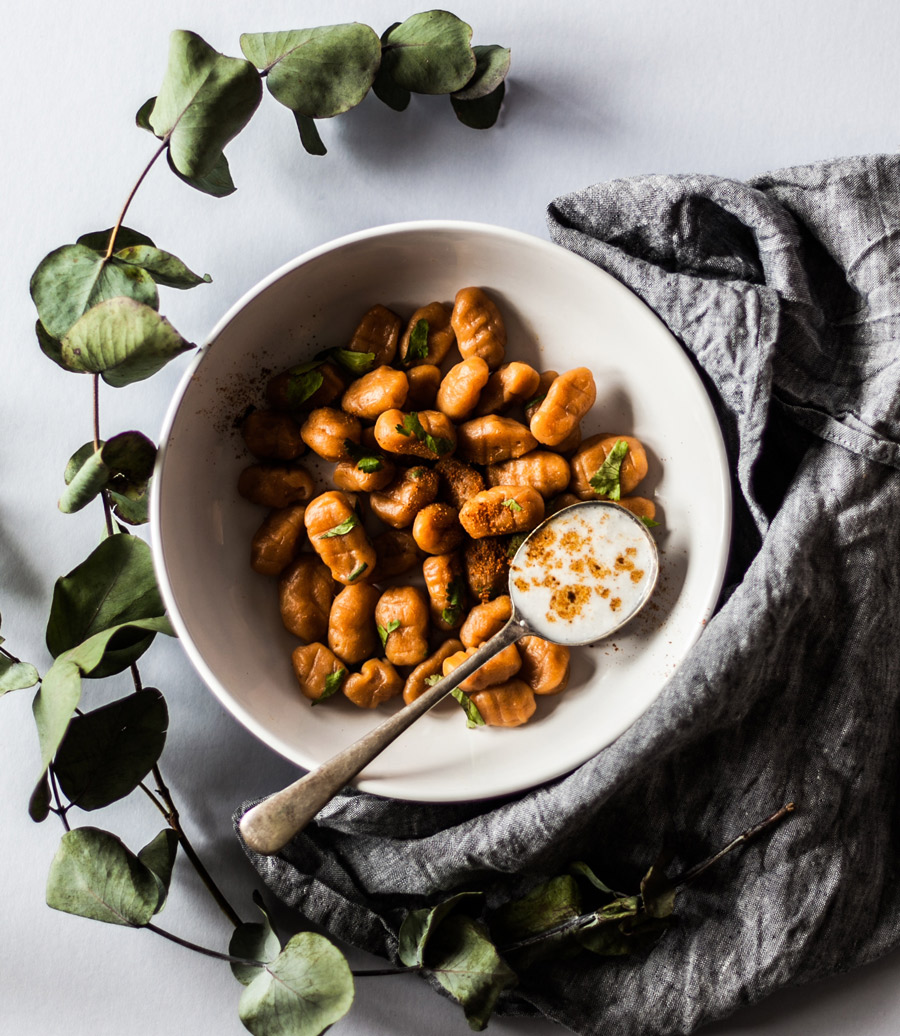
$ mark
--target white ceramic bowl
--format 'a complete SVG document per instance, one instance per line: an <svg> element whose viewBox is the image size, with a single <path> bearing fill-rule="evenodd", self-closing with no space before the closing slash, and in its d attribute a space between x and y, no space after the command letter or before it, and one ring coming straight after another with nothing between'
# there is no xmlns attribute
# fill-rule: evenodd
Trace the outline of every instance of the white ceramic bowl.
<svg viewBox="0 0 900 1036"><path fill-rule="evenodd" d="M378 301L407 318L414 309L435 299L450 301L462 286L480 285L498 302L510 333L506 357L561 371L583 365L595 371L598 401L582 425L586 435L601 431L635 433L646 445L651 464L645 487L659 507L660 584L650 607L610 642L574 651L571 686L563 695L542 699L535 719L523 728L467 730L459 707L450 701L423 718L362 774L357 786L375 794L424 801L470 800L513 792L567 772L609 744L647 709L702 630L720 592L730 537L730 484L721 434L704 388L678 343L635 295L590 263L549 242L493 226L451 222L417 222L371 229L316 248L271 274L236 304L216 327L182 381L165 421L152 505L153 546L162 593L186 652L203 679L232 714L273 749L307 769L322 762L379 721L384 712L357 709L339 695L315 709L298 693L289 662L296 641L280 624L275 583L250 571L248 545L263 513L236 494L237 474L250 461L234 424L249 403L260 401L267 377L331 345L344 345L363 312Z"/></svg>

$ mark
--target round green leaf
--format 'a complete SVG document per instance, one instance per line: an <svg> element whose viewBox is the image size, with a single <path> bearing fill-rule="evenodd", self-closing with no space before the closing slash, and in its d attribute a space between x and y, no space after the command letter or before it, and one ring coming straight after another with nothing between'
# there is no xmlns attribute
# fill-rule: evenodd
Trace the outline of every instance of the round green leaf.
<svg viewBox="0 0 900 1036"><path fill-rule="evenodd" d="M43 353L56 364L64 369L68 369L62 357L61 345L60 341L50 335L43 326L39 318L36 322L35 329L39 345Z"/></svg>
<svg viewBox="0 0 900 1036"><path fill-rule="evenodd" d="M54 767L61 789L70 803L88 811L101 808L130 794L144 778L158 760L165 744L168 716L165 700L157 689L146 688L127 697L73 718L56 755Z"/></svg>
<svg viewBox="0 0 900 1036"><path fill-rule="evenodd" d="M263 922L244 922L235 929L229 944L229 955L267 963L274 961L281 951L281 944L271 925L270 919L258 892L254 892L253 899L263 917ZM260 974L260 968L252 965L231 962L231 969L236 979L246 986L253 982Z"/></svg>
<svg viewBox="0 0 900 1036"><path fill-rule="evenodd" d="M352 974L342 953L328 940L314 933L304 932L294 936L277 957L262 970L245 989L239 1002L239 1015L245 1027L255 1036L317 1036L345 1015L352 1004L354 994Z"/></svg>
<svg viewBox="0 0 900 1036"><path fill-rule="evenodd" d="M26 689L33 686L39 681L40 677L35 667L29 663L17 662L0 653L0 695L17 690Z"/></svg>
<svg viewBox="0 0 900 1036"><path fill-rule="evenodd" d="M165 905L178 848L178 837L173 829L165 828L149 843L139 851L138 858L153 874L157 880L160 896L155 912L158 913Z"/></svg>
<svg viewBox="0 0 900 1036"><path fill-rule="evenodd" d="M467 84L453 95L458 100L470 101L485 97L495 91L500 84L504 82L510 66L510 49L496 45L473 47L476 61L475 73Z"/></svg>
<svg viewBox="0 0 900 1036"><path fill-rule="evenodd" d="M327 149L319 134L318 129L314 120L297 112L293 112L302 144L307 153L321 157L327 153Z"/></svg>
<svg viewBox="0 0 900 1036"><path fill-rule="evenodd" d="M451 104L459 120L465 125L474 129L489 129L496 123L502 104L505 92L505 83L501 82L499 86L490 94L473 100L461 100L455 95L451 96Z"/></svg>
<svg viewBox="0 0 900 1036"><path fill-rule="evenodd" d="M213 49L198 35L181 29L171 33L168 67L158 95L151 111L143 116L155 135L168 141L169 156L175 169L188 178L205 177L217 166L225 146L249 121L261 98L260 76L248 61L224 56Z"/></svg>
<svg viewBox="0 0 900 1036"><path fill-rule="evenodd" d="M66 833L52 862L46 892L47 905L55 909L112 924L137 927L147 924L155 912L159 898L157 881L152 872L112 834L95 828L79 828Z"/></svg>
<svg viewBox="0 0 900 1036"><path fill-rule="evenodd" d="M147 236L131 228L124 226L120 226L116 234L115 247L122 248L129 246L144 245L153 246L153 241ZM105 255L113 228L95 232L90 232L78 237L75 244L84 245Z"/></svg>
<svg viewBox="0 0 900 1036"><path fill-rule="evenodd" d="M359 105L371 86L381 60L381 46L378 35L369 27L358 22L282 32L246 34L241 36L241 48L245 56L266 74L266 86L274 98L297 113L314 119L333 117Z"/></svg>
<svg viewBox="0 0 900 1036"><path fill-rule="evenodd" d="M169 360L194 346L183 339L167 320L150 307L128 298L119 297L102 302L87 311L72 327L62 340L62 356L67 366L73 370L101 374L104 381L114 387L121 387L147 378L158 372ZM149 277L143 270L138 272Z"/></svg>
<svg viewBox="0 0 900 1036"><path fill-rule="evenodd" d="M158 292L152 277L140 268L123 263L113 257L106 261L102 253L83 244L64 245L48 254L39 265L32 277L30 290L44 329L53 338L61 339L87 310L104 300L125 296L154 309L158 304ZM69 363L63 348L63 360Z"/></svg>
<svg viewBox="0 0 900 1036"><path fill-rule="evenodd" d="M401 925L398 940L398 953L402 962L409 967L421 966L424 962L429 938L444 919L459 905L466 902L471 903L476 899L481 899L483 894L478 892L463 892L455 895L431 908L424 908L409 912Z"/></svg>
<svg viewBox="0 0 900 1036"><path fill-rule="evenodd" d="M130 536L115 535L102 541L86 560L56 582L46 634L47 647L55 658L81 644L95 634L130 621L164 616L164 606L156 584L150 549L143 540ZM120 649L112 660L105 660L91 675L108 676L127 668L149 645L153 636L129 631L126 635L120 635L115 646Z"/></svg>
<svg viewBox="0 0 900 1036"><path fill-rule="evenodd" d="M113 478L107 488L108 497L113 507L113 513L126 524L135 526L145 524L149 521L149 482L137 484L131 483L122 478Z"/></svg>
<svg viewBox="0 0 900 1036"><path fill-rule="evenodd" d="M92 443L85 444L70 458L65 471L66 488L59 502L59 508L65 513L72 513L81 509L105 488L114 485L118 491L117 495L134 490L140 499L146 496L146 486L152 474L156 455L156 447L145 435L135 431L128 431L100 444L100 448L95 451Z"/></svg>
<svg viewBox="0 0 900 1036"><path fill-rule="evenodd" d="M437 10L414 15L389 31L383 39L382 65L386 66L394 83L403 89L424 94L452 93L462 89L475 74L476 60L470 44L472 33L471 27L449 12Z"/></svg>
<svg viewBox="0 0 900 1036"><path fill-rule="evenodd" d="M170 154L167 154L167 160L170 168L178 178L193 188L213 197L226 197L235 192L236 188L230 173L229 165L224 154L220 155L211 169L202 175L189 176L181 172L174 164Z"/></svg>

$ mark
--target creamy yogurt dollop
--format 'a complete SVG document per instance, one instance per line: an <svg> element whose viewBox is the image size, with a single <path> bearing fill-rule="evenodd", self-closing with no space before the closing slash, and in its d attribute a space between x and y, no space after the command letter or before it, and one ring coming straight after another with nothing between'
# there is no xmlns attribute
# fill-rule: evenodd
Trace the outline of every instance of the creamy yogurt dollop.
<svg viewBox="0 0 900 1036"><path fill-rule="evenodd" d="M615 504L597 501L565 508L532 534L518 551L509 572L510 592L520 616L549 640L567 644L588 643L610 634L640 609L652 593L658 573L658 559L655 542L637 517Z"/></svg>

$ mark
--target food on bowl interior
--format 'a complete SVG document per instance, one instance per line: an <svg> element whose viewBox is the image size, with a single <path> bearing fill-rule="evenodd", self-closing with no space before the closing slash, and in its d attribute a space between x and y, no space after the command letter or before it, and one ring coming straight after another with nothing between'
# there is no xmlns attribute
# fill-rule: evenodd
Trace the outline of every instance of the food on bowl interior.
<svg viewBox="0 0 900 1036"><path fill-rule="evenodd" d="M246 499L269 510L251 541L251 565L258 574L275 579L284 627L303 641L290 658L300 691L316 705L339 692L359 707L372 708L401 694L408 704L504 626L511 613L508 585L510 563L524 537L550 514L577 501L609 498L654 525L655 503L633 493L648 471L644 447L632 434L600 434L582 440L580 424L597 399L593 373L584 366L558 374L506 359L507 334L500 309L479 286L460 289L451 308L437 301L418 308L407 321L379 303L363 315L347 346L337 346L272 377L266 385L266 408L253 410L242 420L242 437L255 460L239 475L238 492ZM462 684L456 698L465 706L470 725L519 726L537 713L537 696L563 693L569 679L569 649L532 635L502 651ZM328 486L298 461L308 453L334 465Z"/></svg>

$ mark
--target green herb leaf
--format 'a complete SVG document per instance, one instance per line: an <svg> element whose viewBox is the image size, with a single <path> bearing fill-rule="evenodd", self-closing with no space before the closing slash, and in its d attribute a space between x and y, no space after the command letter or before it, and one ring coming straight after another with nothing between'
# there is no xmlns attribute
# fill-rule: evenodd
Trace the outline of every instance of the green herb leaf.
<svg viewBox="0 0 900 1036"><path fill-rule="evenodd" d="M364 562L351 572L348 578L348 583L354 581L366 571L368 567L368 563Z"/></svg>
<svg viewBox="0 0 900 1036"><path fill-rule="evenodd" d="M122 433L101 444L99 449L95 451L92 443L84 444L69 461L65 473L66 489L59 501L59 509L65 513L72 513L84 507L117 477L130 485L147 485L153 471L156 455L156 447L147 437L136 431Z"/></svg>
<svg viewBox="0 0 900 1036"><path fill-rule="evenodd" d="M156 582L150 549L144 541L135 537L116 535L103 540L85 561L56 582L46 634L47 648L56 659L101 631L137 620L163 617L164 607ZM98 677L112 675L126 668L139 657L152 641L152 635L129 632L117 639L105 662L94 675Z"/></svg>
<svg viewBox="0 0 900 1036"><path fill-rule="evenodd" d="M435 10L414 15L389 30L383 38L382 66L395 84L403 90L426 94L452 93L462 89L474 75L476 68L475 55L470 45L472 28L450 12Z"/></svg>
<svg viewBox="0 0 900 1036"><path fill-rule="evenodd" d="M169 322L149 306L128 298L111 298L94 306L76 321L62 340L62 357L68 369L79 372L100 373L104 381L114 387L120 387L148 378L159 371L174 357L195 347L182 338Z"/></svg>
<svg viewBox="0 0 900 1036"><path fill-rule="evenodd" d="M408 437L412 435L425 444L429 451L439 457L453 449L453 443L448 437L435 437L426 431L420 420L418 413L414 411L405 415L401 424L394 426L398 432Z"/></svg>
<svg viewBox="0 0 900 1036"><path fill-rule="evenodd" d="M335 946L322 936L309 932L302 932L293 937L275 959L268 963L246 987L239 1002L239 1015L245 1027L255 1036L317 1036L347 1013L353 1001L353 979L345 958Z"/></svg>
<svg viewBox="0 0 900 1036"><path fill-rule="evenodd" d="M524 404L524 409L527 411L533 408L537 408L543 401L546 397L546 392L535 396L526 402Z"/></svg>
<svg viewBox="0 0 900 1036"><path fill-rule="evenodd" d="M338 692L341 688L346 679L348 672L346 668L340 668L327 675L324 690L320 697L311 701L313 706L318 704L326 700Z"/></svg>
<svg viewBox="0 0 900 1036"><path fill-rule="evenodd" d="M85 246L103 254L107 251L113 228L111 227L97 232L89 232L80 236L76 240L76 244ZM119 248L141 245L154 246L154 242L145 234L125 226L121 226L117 229L115 244Z"/></svg>
<svg viewBox="0 0 900 1036"><path fill-rule="evenodd" d="M229 955L259 961L264 964L272 963L281 951L281 944L272 927L268 913L258 892L254 890L253 899L263 917L263 922L246 922L239 925L234 932L229 943ZM260 975L260 968L231 961L230 967L236 979L246 986Z"/></svg>
<svg viewBox="0 0 900 1036"><path fill-rule="evenodd" d="M224 154L220 155L210 170L202 175L189 176L180 171L174 164L171 153L167 153L167 160L169 167L176 176L184 182L195 189L210 196L219 198L229 196L235 192L236 187L231 176L228 162Z"/></svg>
<svg viewBox="0 0 900 1036"><path fill-rule="evenodd" d="M641 894L644 910L649 917L657 919L666 919L673 913L677 891L664 873L664 866L669 858L668 854L656 861L649 869L642 879L641 884Z"/></svg>
<svg viewBox="0 0 900 1036"><path fill-rule="evenodd" d="M427 359L428 355L428 345L429 323L427 319L420 319L416 323L411 332L407 349L403 361L404 365L408 366L415 361Z"/></svg>
<svg viewBox="0 0 900 1036"><path fill-rule="evenodd" d="M540 884L523 897L506 904L493 913L489 919L491 934L500 946L521 942L540 935L582 915L582 900L576 881L570 875L562 875ZM542 960L564 957L578 952L578 945L569 931L547 936L538 942L509 954L509 959L515 968L523 970Z"/></svg>
<svg viewBox="0 0 900 1036"><path fill-rule="evenodd" d="M660 523L646 516L640 516L640 521L648 528L653 528L659 526Z"/></svg>
<svg viewBox="0 0 900 1036"><path fill-rule="evenodd" d="M189 289L203 283L211 283L212 279L209 274L200 276L192 271L177 257L150 244L136 244L125 246L116 235L118 248L114 257L123 262L146 271L153 279L158 284L178 289Z"/></svg>
<svg viewBox="0 0 900 1036"><path fill-rule="evenodd" d="M502 506L507 507L512 512L521 512L524 508L515 500L511 498L502 501Z"/></svg>
<svg viewBox="0 0 900 1036"><path fill-rule="evenodd" d="M388 623L387 627L384 627L379 624L377 628L381 642L383 647L386 647L388 636L393 632L400 627L400 620L393 620Z"/></svg>
<svg viewBox="0 0 900 1036"><path fill-rule="evenodd" d="M463 88L453 93L453 99L461 101L472 101L485 98L494 93L504 81L508 73L510 65L510 49L497 45L482 45L473 47L476 62L475 73Z"/></svg>
<svg viewBox="0 0 900 1036"><path fill-rule="evenodd" d="M286 373L290 376L284 388L285 397L290 409L298 409L322 386L324 378L320 370L323 360L312 360L291 368Z"/></svg>
<svg viewBox="0 0 900 1036"><path fill-rule="evenodd" d="M30 290L42 324L48 335L55 339L62 339L83 315L99 303L124 296L153 310L158 306L158 292L155 282L148 272L113 257L107 260L102 252L82 244L64 245L49 253L41 262L32 276ZM63 362L69 369L80 370L80 366L70 366L70 359L63 350Z"/></svg>
<svg viewBox="0 0 900 1036"><path fill-rule="evenodd" d="M441 619L447 626L454 626L461 616L465 600L465 585L462 579L457 578L448 583L447 590L448 606L441 610Z"/></svg>
<svg viewBox="0 0 900 1036"><path fill-rule="evenodd" d="M4 654L0 653L0 696L11 691L26 689L35 685L40 679L37 669L29 663L17 662Z"/></svg>
<svg viewBox="0 0 900 1036"><path fill-rule="evenodd" d="M113 513L122 521L130 525L140 525L149 522L149 482L132 483L122 477L114 477L107 488L107 493L110 501L113 506Z"/></svg>
<svg viewBox="0 0 900 1036"><path fill-rule="evenodd" d="M527 533L517 533L510 536L507 548L507 558L513 558L528 535Z"/></svg>
<svg viewBox="0 0 900 1036"><path fill-rule="evenodd" d="M112 834L95 828L84 827L69 831L64 835L50 869L46 893L47 904L54 909L108 923L133 927L145 926L156 912L159 896L157 881L152 872Z"/></svg>
<svg viewBox="0 0 900 1036"><path fill-rule="evenodd" d="M383 458L364 447L348 439L345 439L343 445L351 460L355 461L358 469L366 473L373 473L383 469Z"/></svg>
<svg viewBox="0 0 900 1036"><path fill-rule="evenodd" d="M182 30L171 33L168 67L156 100L146 119L154 134L168 143L168 154L171 166L189 182L202 183L211 175L221 176L224 147L248 122L260 101L262 88L259 76L250 62L218 53L196 34Z"/></svg>
<svg viewBox="0 0 900 1036"><path fill-rule="evenodd" d="M57 752L54 767L61 789L70 803L88 811L102 808L130 794L144 778L158 760L164 747L168 725L168 714L164 698L157 689L145 688L129 696L73 718Z"/></svg>
<svg viewBox="0 0 900 1036"><path fill-rule="evenodd" d="M317 538L331 538L345 535L350 532L353 528L359 525L359 518L354 512L346 520L330 529L324 533L319 534Z"/></svg>
<svg viewBox="0 0 900 1036"><path fill-rule="evenodd" d="M483 97L473 100L461 100L455 96L451 96L451 105L459 121L470 128L481 130L488 129L496 124L505 94L505 83L501 83L493 92Z"/></svg>
<svg viewBox="0 0 900 1036"><path fill-rule="evenodd" d="M628 450L627 441L619 439L613 446L602 465L589 481L591 486L599 495L615 501L619 500L621 495L621 484L620 480L621 466Z"/></svg>
<svg viewBox="0 0 900 1036"><path fill-rule="evenodd" d="M172 828L164 828L145 846L138 853L138 858L153 874L157 881L159 892L159 899L155 913L159 913L165 904L167 898L178 847L178 836Z"/></svg>
<svg viewBox="0 0 900 1036"><path fill-rule="evenodd" d="M457 687L451 690L450 694L462 708L465 713L467 722L467 728L471 729L477 727L485 725L485 720L471 697Z"/></svg>
<svg viewBox="0 0 900 1036"><path fill-rule="evenodd" d="M65 370L68 369L62 355L61 343L47 332L40 320L38 319L35 326L35 330L39 345L43 353L56 364Z"/></svg>
<svg viewBox="0 0 900 1036"><path fill-rule="evenodd" d="M604 883L593 871L587 864L582 861L575 861L570 866L570 870L574 875L584 877L592 885L600 891L615 897L620 897L623 895L617 892Z"/></svg>
<svg viewBox="0 0 900 1036"><path fill-rule="evenodd" d="M471 906L482 901L483 892L461 892L435 906L409 912L403 920L398 936L398 954L403 964L409 967L421 967L425 962L425 955L429 940L437 928L450 913L462 905Z"/></svg>
<svg viewBox="0 0 900 1036"><path fill-rule="evenodd" d="M302 145L307 153L316 156L323 156L327 153L327 149L320 135L314 120L294 111L295 121Z"/></svg>
<svg viewBox="0 0 900 1036"><path fill-rule="evenodd" d="M359 22L282 32L243 34L240 39L241 50L251 62L266 73L266 86L274 98L297 114L313 119L334 117L358 105L369 90L380 64L381 46L377 33Z"/></svg>
<svg viewBox="0 0 900 1036"><path fill-rule="evenodd" d="M436 673L432 675L425 678L425 682L426 686L433 686L437 684L443 677L441 673Z"/></svg>
<svg viewBox="0 0 900 1036"><path fill-rule="evenodd" d="M375 352L364 352L342 348L334 347L318 354L316 359L321 361L332 360L338 363L355 376L360 376L372 370L375 365Z"/></svg>

